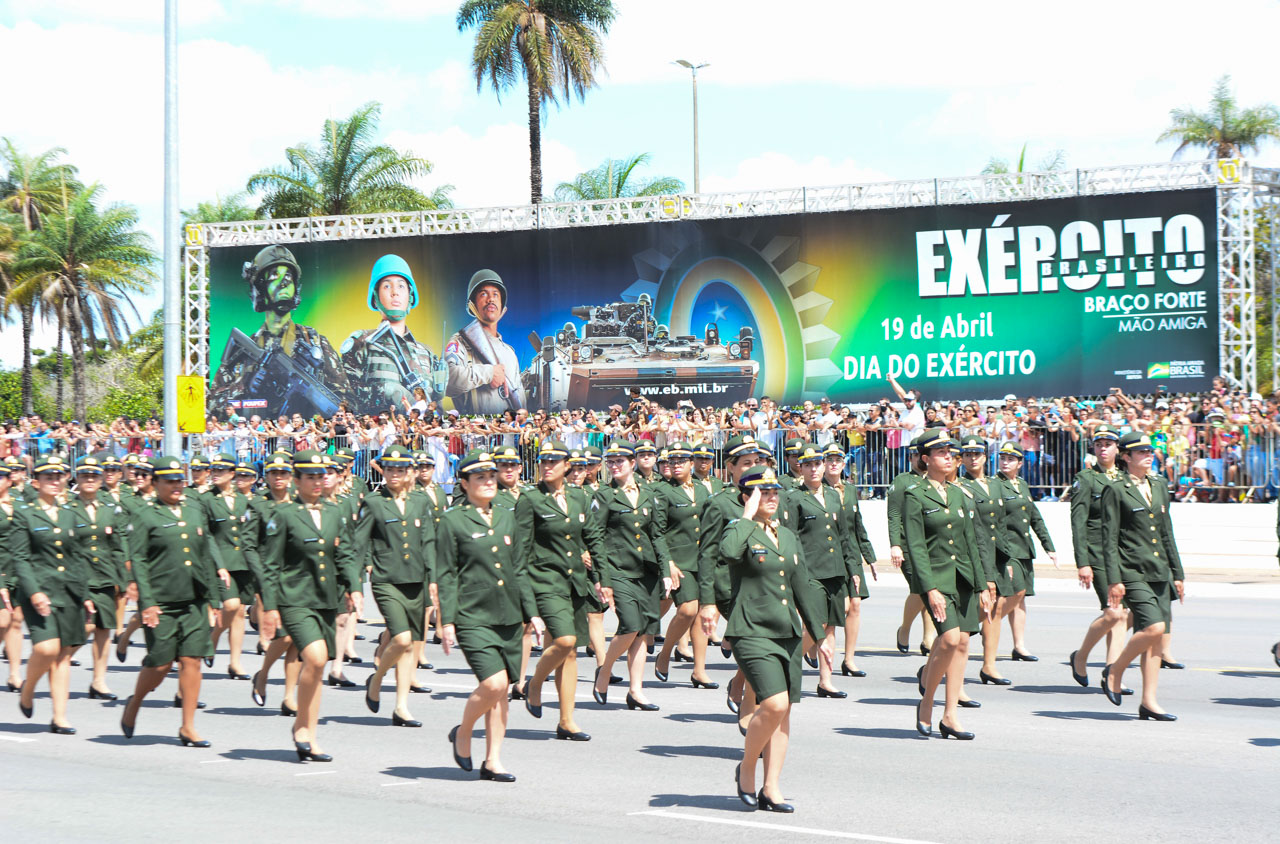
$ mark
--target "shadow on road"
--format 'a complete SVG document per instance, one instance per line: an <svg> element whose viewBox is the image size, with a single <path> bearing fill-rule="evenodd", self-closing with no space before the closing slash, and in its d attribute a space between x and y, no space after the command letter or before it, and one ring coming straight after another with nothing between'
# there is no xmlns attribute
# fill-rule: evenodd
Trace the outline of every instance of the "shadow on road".
<svg viewBox="0 0 1280 844"><path fill-rule="evenodd" d="M1077 684L1052 686L1042 685L1023 685L1015 684L1009 687L1009 691L1037 694L1061 694L1080 695L1095 694L1102 696L1101 688L1089 688L1081 687Z"/></svg>
<svg viewBox="0 0 1280 844"><path fill-rule="evenodd" d="M1134 720L1136 716L1120 712L1069 711L1038 711L1033 713L1036 717L1044 717L1065 720L1087 720L1110 721L1121 721Z"/></svg>
<svg viewBox="0 0 1280 844"><path fill-rule="evenodd" d="M665 716L666 719L682 723L713 722L728 724L736 723L737 717L727 711L723 713L678 713Z"/></svg>
<svg viewBox="0 0 1280 844"><path fill-rule="evenodd" d="M167 744L177 746L179 742L176 736L149 735L136 732L133 739L127 739L122 735L101 735L87 739L89 742L121 747L138 746L163 745Z"/></svg>
<svg viewBox="0 0 1280 844"><path fill-rule="evenodd" d="M677 807L740 811L746 809L736 796L716 795L700 795L660 794L651 797L649 806L656 808L666 808Z"/></svg>
<svg viewBox="0 0 1280 844"><path fill-rule="evenodd" d="M1216 698L1212 701L1217 704L1240 706L1269 708L1274 707L1280 707L1280 699L1272 698Z"/></svg>
<svg viewBox="0 0 1280 844"><path fill-rule="evenodd" d="M1280 747L1280 738L1253 738L1248 740L1251 745L1262 747Z"/></svg>
<svg viewBox="0 0 1280 844"><path fill-rule="evenodd" d="M921 738L916 730L884 728L837 727L834 732L844 735L862 737L898 739L910 739Z"/></svg>
<svg viewBox="0 0 1280 844"><path fill-rule="evenodd" d="M909 698L866 698L858 699L857 703L876 705L905 706L916 706L919 702L919 696ZM912 684L916 683L913 677Z"/></svg>
<svg viewBox="0 0 1280 844"><path fill-rule="evenodd" d="M698 745L652 745L642 748L640 752L651 755L669 758L676 758L688 756L737 760L741 760L742 752L741 748Z"/></svg>
<svg viewBox="0 0 1280 844"><path fill-rule="evenodd" d="M1273 678L1280 677L1280 670L1261 669L1253 671L1235 670L1217 672L1222 676L1226 676L1244 678Z"/></svg>
<svg viewBox="0 0 1280 844"><path fill-rule="evenodd" d="M47 724L32 722L19 722L17 723L10 723L0 724L0 732L26 734L48 732L49 728Z"/></svg>
<svg viewBox="0 0 1280 844"><path fill-rule="evenodd" d="M466 772L456 767L442 767L393 766L380 772L385 775L404 779L426 779L456 781L467 781L477 779L478 775L476 771Z"/></svg>
<svg viewBox="0 0 1280 844"><path fill-rule="evenodd" d="M220 755L226 758L239 761L248 760L287 762L299 764L296 751L292 749L235 749L224 752Z"/></svg>
<svg viewBox="0 0 1280 844"><path fill-rule="evenodd" d="M365 726L389 726L391 723L390 713L384 716L322 716L319 720L319 725L332 724L345 724Z"/></svg>

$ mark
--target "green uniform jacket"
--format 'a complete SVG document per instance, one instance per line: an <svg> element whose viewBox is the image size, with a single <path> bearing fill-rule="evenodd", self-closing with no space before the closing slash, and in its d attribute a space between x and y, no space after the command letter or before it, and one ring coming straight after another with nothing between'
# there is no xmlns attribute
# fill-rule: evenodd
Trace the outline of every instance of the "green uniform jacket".
<svg viewBox="0 0 1280 844"><path fill-rule="evenodd" d="M444 511L448 509L450 505L447 495L442 487L434 483L427 487L419 484L414 486L413 493L425 498L432 516L433 524L437 526Z"/></svg>
<svg viewBox="0 0 1280 844"><path fill-rule="evenodd" d="M698 572L699 545L702 533L701 514L706 502L711 496L704 485L695 481L690 487L693 493L692 501L687 491L677 482L665 482L653 486L657 503L663 508L667 530L665 537L668 549L682 574L696 579Z"/></svg>
<svg viewBox="0 0 1280 844"><path fill-rule="evenodd" d="M216 570L223 568L217 546L210 538L204 508L190 501L183 501L177 514L167 506L152 504L141 507L132 514L128 545L132 559L132 575L138 589L138 608L143 609L155 606L200 603L219 608L222 602Z"/></svg>
<svg viewBox="0 0 1280 844"><path fill-rule="evenodd" d="M637 581L647 573L663 578L668 574L668 562L674 562L666 543L665 507L658 503L653 485L638 484L637 502L634 508L619 486L611 485L603 487L595 493L588 521L592 526L587 538L592 559L603 586L611 588L615 579L623 577Z"/></svg>
<svg viewBox="0 0 1280 844"><path fill-rule="evenodd" d="M1103 488L1119 477L1111 478L1094 468L1086 468L1078 472L1071 488L1070 499L1070 509L1073 549L1077 568L1091 567L1100 573L1106 572L1102 552Z"/></svg>
<svg viewBox="0 0 1280 844"><path fill-rule="evenodd" d="M760 523L755 520L739 519L728 527L719 545L720 553L728 562L736 598L725 632L726 637L799 638L805 626L816 641L824 636L826 612L824 601L810 581L812 573L807 570L803 551L795 534L785 526L777 526L778 540L776 546Z"/></svg>
<svg viewBox="0 0 1280 844"><path fill-rule="evenodd" d="M988 579L983 570L981 549L978 544L971 515L971 501L956 484L947 485L944 499L927 479L922 479L905 491L903 506L903 531L913 564L913 571L921 596L936 588L944 594L957 595L961 581L974 591L984 589Z"/></svg>
<svg viewBox="0 0 1280 844"><path fill-rule="evenodd" d="M328 610L335 609L343 594L361 591L359 564L353 551L351 539L351 522L337 503L321 501L319 529L310 512L296 496L292 501L277 504L262 530L261 543L256 549L261 570L261 596L265 610L276 610L281 606Z"/></svg>
<svg viewBox="0 0 1280 844"><path fill-rule="evenodd" d="M824 484L841 498L840 508L841 520L852 547L856 550L865 564L874 564L877 559L876 554L872 545L860 510L858 489L855 484L845 483L838 489L824 480ZM856 569L857 558L853 557Z"/></svg>
<svg viewBox="0 0 1280 844"><path fill-rule="evenodd" d="M1102 495L1102 544L1108 584L1122 583L1127 581L1164 582L1184 580L1184 575L1174 538L1169 512L1170 495L1166 483L1159 475L1148 475L1152 502L1148 503L1128 474L1104 487Z"/></svg>
<svg viewBox="0 0 1280 844"><path fill-rule="evenodd" d="M73 550L80 555L88 577L87 587L94 589L125 588L132 578L123 563L128 558L124 543L126 519L123 509L114 503L103 503L101 499L96 499L94 518L90 518L87 507L79 496L73 496L66 505L75 516L75 527L78 540Z"/></svg>
<svg viewBox="0 0 1280 844"><path fill-rule="evenodd" d="M735 487L726 486L718 493L710 497L704 505L700 520L702 538L699 548L698 570L699 602L701 606L715 606L719 603L732 600L732 580L727 564L721 555L720 544L730 522L740 518L743 507L739 491Z"/></svg>
<svg viewBox="0 0 1280 844"><path fill-rule="evenodd" d="M829 486L820 485L815 494L802 485L782 493L777 514L781 524L795 533L804 552L804 556L810 576L818 580L839 577L851 579L857 572L853 564L857 552L852 545L840 515L841 505L839 494Z"/></svg>
<svg viewBox="0 0 1280 844"><path fill-rule="evenodd" d="M204 508L211 536L218 548L224 568L228 571L249 571L250 567L245 556L245 538L248 532L249 500L241 493L235 492L229 506L226 498L215 489L198 496L193 496Z"/></svg>
<svg viewBox="0 0 1280 844"><path fill-rule="evenodd" d="M6 512L4 508L0 507L0 549L5 549L0 555L0 588L13 590L16 585L16 574L13 565L12 545L10 539L13 532L17 527L16 510L23 505L18 501L11 498L9 502L10 509L15 512Z"/></svg>
<svg viewBox="0 0 1280 844"><path fill-rule="evenodd" d="M999 477L986 477L987 488L971 477L961 476L958 483L972 498L976 519L974 525L975 535L983 554L984 569L988 569L993 581L999 583L1008 580L1007 567L1012 554L1005 525L1005 486Z"/></svg>
<svg viewBox="0 0 1280 844"><path fill-rule="evenodd" d="M264 530L278 504L268 492L248 500L246 513L247 517L242 534L243 539L242 548L245 560L258 585L258 592L261 596L263 579L259 549L264 538ZM292 502L292 498L287 498L279 504Z"/></svg>
<svg viewBox="0 0 1280 844"><path fill-rule="evenodd" d="M81 603L88 598L87 584L89 577L80 554L73 552L73 547L78 540L73 512L64 506L58 507L52 520L39 505L15 505L14 524L7 550L12 556L14 579L22 597L28 600L37 593L45 593L52 606L62 608Z"/></svg>
<svg viewBox="0 0 1280 844"><path fill-rule="evenodd" d="M1024 560L1035 559L1035 550L1031 535L1033 531L1046 552L1054 552L1055 548L1036 503L1030 498L1028 486L1020 479L1010 480L1001 476L999 479L1004 488L1004 500L1005 508L1004 521L1010 552L1013 557Z"/></svg>
<svg viewBox="0 0 1280 844"><path fill-rule="evenodd" d="M778 475L778 480L781 488L784 492L796 489L803 486L802 480L796 476L789 473L783 473Z"/></svg>
<svg viewBox="0 0 1280 844"><path fill-rule="evenodd" d="M428 584L435 581L435 551L436 523L427 496L407 494L403 515L385 484L380 491L367 496L359 506L353 540L360 567L372 566L371 583L412 584Z"/></svg>
<svg viewBox="0 0 1280 844"><path fill-rule="evenodd" d="M491 627L529 622L537 613L534 597L515 538L515 517L509 510L491 506L492 525L469 502L449 509L441 519L436 541L436 566L442 623L466 627Z"/></svg>
<svg viewBox="0 0 1280 844"><path fill-rule="evenodd" d="M22 486L20 490L11 490L11 497L16 496L21 502L29 505L35 503L39 495L38 489L34 483L28 482Z"/></svg>
<svg viewBox="0 0 1280 844"><path fill-rule="evenodd" d="M566 484L564 488L566 509L562 509L546 485L541 483L521 494L515 510L515 539L518 555L524 560L528 579L535 596L540 594L589 596L594 594L593 584L601 580L594 560L590 568L583 562L583 555L588 549L586 535L591 529L589 525L590 501L582 489Z"/></svg>
<svg viewBox="0 0 1280 844"><path fill-rule="evenodd" d="M717 493L724 489L725 485L724 481L715 477L710 477L705 479L697 478L695 475L694 482L695 484L704 488L708 493L708 497Z"/></svg>

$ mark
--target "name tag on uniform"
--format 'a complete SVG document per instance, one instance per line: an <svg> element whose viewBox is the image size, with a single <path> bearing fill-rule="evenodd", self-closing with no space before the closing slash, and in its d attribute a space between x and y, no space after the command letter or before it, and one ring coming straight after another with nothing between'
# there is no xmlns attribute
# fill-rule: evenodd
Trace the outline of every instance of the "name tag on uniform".
<svg viewBox="0 0 1280 844"><path fill-rule="evenodd" d="M385 523L389 524L399 522L402 520L398 518L390 518L388 519L384 519Z"/></svg>
<svg viewBox="0 0 1280 844"><path fill-rule="evenodd" d="M480 533L475 533L471 535L471 539L478 539L483 537L487 534L484 532L478 532Z"/></svg>
<svg viewBox="0 0 1280 844"><path fill-rule="evenodd" d="M939 512L941 508L935 508L929 509L924 511L924 515L930 515L934 513Z"/></svg>
<svg viewBox="0 0 1280 844"><path fill-rule="evenodd" d="M175 522L169 522L159 526L161 529L175 527L179 523Z"/></svg>
<svg viewBox="0 0 1280 844"><path fill-rule="evenodd" d="M303 541L305 543L312 543L320 541L318 538L313 537L311 538L304 538Z"/></svg>
<svg viewBox="0 0 1280 844"><path fill-rule="evenodd" d="M1136 508L1132 508L1132 512L1144 512L1148 509L1145 507L1134 507Z"/></svg>
<svg viewBox="0 0 1280 844"><path fill-rule="evenodd" d="M37 532L50 530L50 527L33 527L31 532Z"/></svg>
<svg viewBox="0 0 1280 844"><path fill-rule="evenodd" d="M801 514L802 521L808 521L816 518L816 515L812 514Z"/></svg>

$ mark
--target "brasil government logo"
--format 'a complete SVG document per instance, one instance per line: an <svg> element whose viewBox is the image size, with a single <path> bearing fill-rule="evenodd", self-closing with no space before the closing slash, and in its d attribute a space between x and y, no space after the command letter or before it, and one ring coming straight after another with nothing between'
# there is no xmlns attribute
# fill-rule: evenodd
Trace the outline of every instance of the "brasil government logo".
<svg viewBox="0 0 1280 844"><path fill-rule="evenodd" d="M1147 379L1169 378L1171 373L1169 362L1148 363L1147 374Z"/></svg>

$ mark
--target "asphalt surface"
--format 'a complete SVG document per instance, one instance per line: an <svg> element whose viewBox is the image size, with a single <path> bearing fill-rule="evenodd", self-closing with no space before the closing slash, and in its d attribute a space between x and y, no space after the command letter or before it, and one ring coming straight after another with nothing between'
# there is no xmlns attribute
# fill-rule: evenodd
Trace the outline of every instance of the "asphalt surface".
<svg viewBox="0 0 1280 844"><path fill-rule="evenodd" d="M122 706L87 699L88 649L73 672L69 717L80 733L69 737L48 734L49 703L42 683L31 722L19 715L16 694L0 694L0 826L5 840L224 840L242 836L271 841L317 840L572 841L687 839L728 842L765 834L771 839L939 842L1148 840L1201 842L1274 840L1280 771L1280 673L1267 650L1280 636L1280 589L1273 585L1193 584L1188 603L1175 609L1174 650L1188 670L1160 672L1160 701L1178 723L1138 722L1136 697L1112 707L1098 688L1102 650L1093 653L1088 690L1073 682L1065 660L1095 613L1094 598L1067 581L1044 581L1042 594L1031 600L1029 645L1039 663L1000 662L1011 688L982 687L972 660L967 689L983 708L961 711L963 725L978 735L971 743L918 737L913 726L918 652L903 657L891 645L904 591L899 578L883 580L866 603L857 663L869 677L834 679L851 697L834 701L813 696L817 672L806 670L806 695L795 709L783 789L798 811L790 816L746 811L734 795L733 772L743 747L723 694L733 666L713 648L710 671L722 691L694 690L686 663L673 663L669 684L657 683L648 666L646 688L659 713L628 712L615 685L603 710L590 700L590 660L580 659L579 724L594 737L590 743L557 742L554 689L547 685L541 721L514 703L502 760L520 779L513 786L483 782L454 766L446 737L474 683L460 655L427 648L436 670L418 672L434 694L410 696L422 730L391 727L392 687L384 686L382 715L367 712L361 689L324 689L320 736L333 764L298 763L290 742L291 720L278 715L283 679L277 666L262 710L250 701L250 683L227 679L225 648L206 675L197 726L214 747L202 751L177 745L178 712L169 706L177 681L170 678L140 712L135 739L126 742L117 728ZM112 663L107 683L123 699L131 690L143 652L140 634L126 664ZM243 668L252 673L259 664L250 636ZM346 671L361 684L371 669L367 662ZM484 752L479 729L472 752L477 768ZM373 644L364 640L357 647L367 661ZM1125 684L1141 683L1135 666Z"/></svg>

